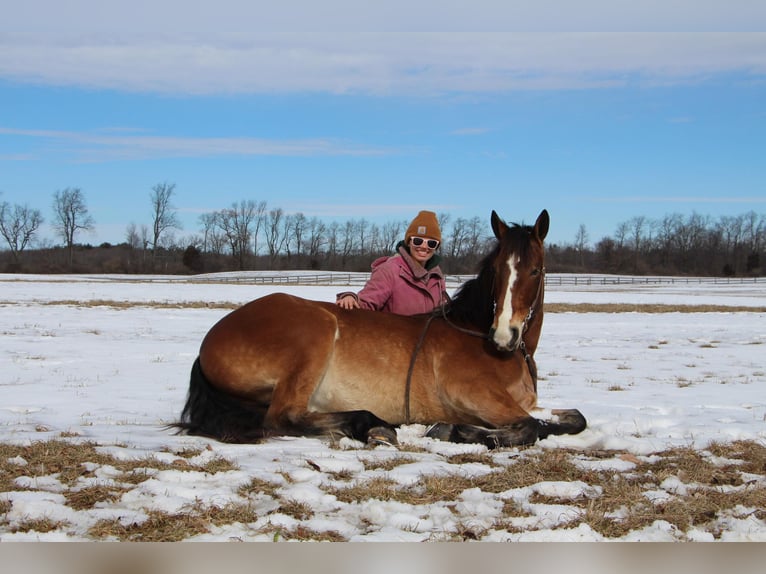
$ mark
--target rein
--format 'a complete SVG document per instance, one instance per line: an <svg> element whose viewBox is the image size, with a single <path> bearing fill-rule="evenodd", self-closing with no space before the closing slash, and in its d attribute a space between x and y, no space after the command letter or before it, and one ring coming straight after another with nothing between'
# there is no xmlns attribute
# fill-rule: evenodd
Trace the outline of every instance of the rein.
<svg viewBox="0 0 766 574"><path fill-rule="evenodd" d="M461 327L450 320L447 314L447 305L443 304L429 315L411 356L406 379L404 403L405 415L405 424L410 424L410 395L412 379L415 363L433 319L440 315L450 327L465 334L481 338L485 340L491 340L490 334L479 331ZM541 297L545 276L545 268L542 268L536 296L523 323L522 336L526 332L528 324L531 320ZM531 356L527 351L523 337L519 347L534 382L535 390L537 390L537 368Z"/></svg>
<svg viewBox="0 0 766 574"><path fill-rule="evenodd" d="M410 393L412 376L417 356L423 344L427 332L433 320L436 316L436 313L432 313L428 318L425 324L418 341L412 353L407 375L405 389L405 424L410 424Z"/></svg>

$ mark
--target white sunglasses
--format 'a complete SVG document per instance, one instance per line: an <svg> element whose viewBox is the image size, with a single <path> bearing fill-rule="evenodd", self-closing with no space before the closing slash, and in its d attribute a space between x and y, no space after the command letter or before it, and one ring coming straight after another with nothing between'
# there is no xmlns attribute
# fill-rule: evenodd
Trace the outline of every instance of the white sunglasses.
<svg viewBox="0 0 766 574"><path fill-rule="evenodd" d="M440 242L438 240L422 238L423 237L411 236L411 241L414 246L421 246L425 242L429 249L435 249L439 246Z"/></svg>

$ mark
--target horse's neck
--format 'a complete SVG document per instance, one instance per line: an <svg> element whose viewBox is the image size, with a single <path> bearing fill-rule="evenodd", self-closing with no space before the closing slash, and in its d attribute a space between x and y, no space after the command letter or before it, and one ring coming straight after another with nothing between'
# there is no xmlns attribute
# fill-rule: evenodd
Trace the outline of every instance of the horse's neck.
<svg viewBox="0 0 766 574"><path fill-rule="evenodd" d="M477 329L485 332L489 330L494 316L494 308L483 287L480 278L474 278L464 285L448 308L448 315L451 320L463 327Z"/></svg>

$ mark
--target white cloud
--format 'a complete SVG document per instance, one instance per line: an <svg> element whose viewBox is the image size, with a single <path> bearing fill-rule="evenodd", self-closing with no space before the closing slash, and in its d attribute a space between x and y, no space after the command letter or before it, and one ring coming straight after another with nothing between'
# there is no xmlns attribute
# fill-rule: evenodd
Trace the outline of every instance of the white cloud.
<svg viewBox="0 0 766 574"><path fill-rule="evenodd" d="M345 33L197 33L195 28L178 33L163 33L150 27L144 34L127 26L107 40L105 31L45 35L20 29L8 31L0 41L0 78L15 81L129 91L188 94L309 92L430 95L447 92L496 92L513 90L597 88L639 82L644 84L690 82L718 73L739 72L763 75L766 71L766 33L715 33L693 34L663 33L575 33Z"/></svg>
<svg viewBox="0 0 766 574"><path fill-rule="evenodd" d="M203 138L189 138L143 135L106 135L99 133L67 131L17 129L0 126L0 135L12 135L32 138L52 144L63 144L63 149L77 162L99 162L117 160L157 159L163 157L209 157L222 155L263 156L369 156L391 154L393 150L353 144L329 139L274 140L244 137L226 138L219 137ZM132 130L123 129L115 131L128 132Z"/></svg>
<svg viewBox="0 0 766 574"><path fill-rule="evenodd" d="M252 38L265 32L288 31L302 33L322 31L332 33L355 31L374 32L422 32L426 31L469 32L543 31L548 32L587 31L599 32L674 31L758 31L766 18L766 5L760 0L627 0L487 0L417 0L388 0L384 2L360 2L356 0L281 0L277 2L262 0L102 0L25 0L4 6L0 32L34 32L45 37L98 37L113 40L132 38L180 38L205 43L225 37Z"/></svg>
<svg viewBox="0 0 766 574"><path fill-rule="evenodd" d="M755 196L747 197L721 196L661 196L627 196L623 197L617 196L594 198L594 201L608 203L656 203L709 204L739 204L766 203L766 197L759 197Z"/></svg>

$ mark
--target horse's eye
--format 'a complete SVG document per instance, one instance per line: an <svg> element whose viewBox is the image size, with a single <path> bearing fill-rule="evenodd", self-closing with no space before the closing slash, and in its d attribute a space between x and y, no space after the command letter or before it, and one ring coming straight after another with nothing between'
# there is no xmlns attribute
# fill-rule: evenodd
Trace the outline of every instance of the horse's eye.
<svg viewBox="0 0 766 574"><path fill-rule="evenodd" d="M534 277L539 275L540 273L540 269L538 268L536 268L532 270L531 275Z"/></svg>

